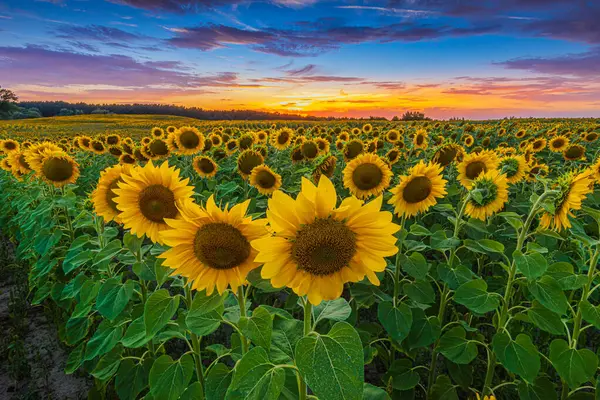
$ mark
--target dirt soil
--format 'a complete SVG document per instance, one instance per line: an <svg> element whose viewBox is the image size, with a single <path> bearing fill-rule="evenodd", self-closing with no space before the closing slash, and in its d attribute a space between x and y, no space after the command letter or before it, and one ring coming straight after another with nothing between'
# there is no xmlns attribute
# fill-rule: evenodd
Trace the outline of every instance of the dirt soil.
<svg viewBox="0 0 600 400"><path fill-rule="evenodd" d="M0 400L27 399L85 399L89 390L93 385L93 381L85 376L67 375L64 372L69 351L59 340L57 333L58 329L42 306L32 306L28 300L27 275L26 266L18 264L14 256L14 245L0 234ZM21 318L15 318L14 307L20 310Z"/></svg>

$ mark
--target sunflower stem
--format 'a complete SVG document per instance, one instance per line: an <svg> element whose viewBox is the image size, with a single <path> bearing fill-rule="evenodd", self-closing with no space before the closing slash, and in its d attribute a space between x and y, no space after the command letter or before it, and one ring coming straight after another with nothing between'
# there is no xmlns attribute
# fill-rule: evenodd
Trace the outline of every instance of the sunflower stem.
<svg viewBox="0 0 600 400"><path fill-rule="evenodd" d="M303 299L304 307L304 336L307 336L312 330L312 305L308 299ZM299 398L301 400L307 400L308 390L307 386L305 382L298 372L298 376Z"/></svg>
<svg viewBox="0 0 600 400"><path fill-rule="evenodd" d="M243 286L238 286L238 292L237 296L240 309L240 317L247 317L246 308L246 298L244 292ZM240 334L240 340L242 348L242 355L245 355L247 353L249 344L245 336Z"/></svg>
<svg viewBox="0 0 600 400"><path fill-rule="evenodd" d="M200 399L204 400L204 389L205 385L204 378L204 370L201 359L201 354L200 339L195 333L191 332L190 333L192 344L192 348L196 371L197 379L201 387L200 394ZM188 310L191 309L192 301L192 297L191 290L192 283L188 282L184 288L185 293L186 303Z"/></svg>

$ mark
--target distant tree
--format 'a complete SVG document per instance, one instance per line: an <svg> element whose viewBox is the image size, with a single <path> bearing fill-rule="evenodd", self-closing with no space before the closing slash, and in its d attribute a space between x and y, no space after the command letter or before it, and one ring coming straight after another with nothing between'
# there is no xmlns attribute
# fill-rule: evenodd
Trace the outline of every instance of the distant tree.
<svg viewBox="0 0 600 400"><path fill-rule="evenodd" d="M392 119L392 121L399 121L400 120L398 116L394 116Z"/></svg>
<svg viewBox="0 0 600 400"><path fill-rule="evenodd" d="M102 109L99 108L92 111L91 114L109 114L112 112L108 111L110 110Z"/></svg>
<svg viewBox="0 0 600 400"><path fill-rule="evenodd" d="M60 116L70 116L74 115L74 111L70 109L64 108L62 108L57 115Z"/></svg>
<svg viewBox="0 0 600 400"><path fill-rule="evenodd" d="M417 121L430 120L430 118L426 118L424 113L419 112L415 111L414 112L408 111L402 115L401 120L404 121Z"/></svg>
<svg viewBox="0 0 600 400"><path fill-rule="evenodd" d="M11 114L19 110L19 108L17 105L18 98L16 94L10 90L0 87L0 119L11 119Z"/></svg>

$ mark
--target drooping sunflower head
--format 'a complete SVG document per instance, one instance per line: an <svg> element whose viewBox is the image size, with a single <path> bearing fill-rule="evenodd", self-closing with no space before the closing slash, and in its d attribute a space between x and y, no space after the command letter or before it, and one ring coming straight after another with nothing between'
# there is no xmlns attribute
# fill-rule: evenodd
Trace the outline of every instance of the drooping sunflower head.
<svg viewBox="0 0 600 400"><path fill-rule="evenodd" d="M143 149L138 147L134 149L133 155L138 162L142 162L150 160L150 158L146 156L144 151L143 150Z"/></svg>
<svg viewBox="0 0 600 400"><path fill-rule="evenodd" d="M192 290L206 290L207 295L211 295L215 289L222 295L229 286L234 293L239 286L243 285L249 272L261 265L255 261L258 252L251 246L250 242L268 236L265 219L254 220L246 214L250 200L235 206L229 210L220 208L215 204L214 196L210 196L205 208L197 205L191 199L179 200L177 206L182 218L176 219L167 219L168 228L162 231L160 235L165 244L172 247L158 257L164 259L163 265L174 270L173 275L181 275L192 281Z"/></svg>
<svg viewBox="0 0 600 400"><path fill-rule="evenodd" d="M201 177L206 178L211 178L215 176L218 170L218 166L216 162L211 158L207 156L200 156L193 159L193 168Z"/></svg>
<svg viewBox="0 0 600 400"><path fill-rule="evenodd" d="M343 151L345 161L348 162L355 158L361 154L365 151L364 144L361 140L357 139L353 139L345 143Z"/></svg>
<svg viewBox="0 0 600 400"><path fill-rule="evenodd" d="M549 143L549 147L552 152L563 152L565 149L569 144L569 140L566 136L562 135L558 136L556 136L551 139Z"/></svg>
<svg viewBox="0 0 600 400"><path fill-rule="evenodd" d="M179 218L180 214L176 206L177 202L191 197L194 188L187 185L190 179L181 179L178 170L173 167L169 167L166 161L160 167L154 166L153 162L148 162L145 166L132 168L129 175L122 175L123 182L118 182L118 188L112 191L117 195L113 200L117 204L116 208L120 211L120 217L126 229L130 229L131 233L141 237L145 234L154 242L163 244L158 232L168 228L165 220Z"/></svg>
<svg viewBox="0 0 600 400"><path fill-rule="evenodd" d="M304 161L304 156L303 154L301 145L295 145L290 154L290 156L292 163L298 163L302 161Z"/></svg>
<svg viewBox="0 0 600 400"><path fill-rule="evenodd" d="M163 138L165 134L165 132L162 128L158 127L153 127L151 130L151 136L154 138Z"/></svg>
<svg viewBox="0 0 600 400"><path fill-rule="evenodd" d="M582 146L578 144L572 144L566 148L563 152L563 157L565 160L570 161L585 160L585 147Z"/></svg>
<svg viewBox="0 0 600 400"><path fill-rule="evenodd" d="M514 156L508 156L501 158L499 164L498 168L499 172L505 175L509 184L516 184L524 179L528 170L528 165L526 160L524 156L520 155L516 155Z"/></svg>
<svg viewBox="0 0 600 400"><path fill-rule="evenodd" d="M238 140L238 144L241 151L243 151L251 148L253 145L256 139L253 133L246 133L242 135L241 135L239 139Z"/></svg>
<svg viewBox="0 0 600 400"><path fill-rule="evenodd" d="M0 160L0 169L5 170L3 171L11 172L12 170L12 166L10 163L10 159L7 157L5 157Z"/></svg>
<svg viewBox="0 0 600 400"><path fill-rule="evenodd" d="M455 161L459 162L463 159L464 155L464 151L462 147L454 143L448 143L439 147L433 155L432 160L435 163L440 164L440 166L445 167Z"/></svg>
<svg viewBox="0 0 600 400"><path fill-rule="evenodd" d="M538 177L546 177L549 171L548 165L536 163L532 165L531 165L528 171L526 179L531 182L531 181L535 181Z"/></svg>
<svg viewBox="0 0 600 400"><path fill-rule="evenodd" d="M95 139L93 140L92 140L90 144L90 148L94 153L99 154L104 154L107 150L105 145L102 141Z"/></svg>
<svg viewBox="0 0 600 400"><path fill-rule="evenodd" d="M585 200L588 194L593 192L594 179L594 172L589 169L581 171L572 171L559 177L553 188L559 192L554 199L554 213L545 210L540 219L540 225L544 228L560 231L572 227L568 217L573 215L572 211L581 209L582 202Z"/></svg>
<svg viewBox="0 0 600 400"><path fill-rule="evenodd" d="M254 168L264 163L264 159L260 153L254 150L250 149L244 151L238 156L237 163L237 168L238 172L244 179L248 178Z"/></svg>
<svg viewBox="0 0 600 400"><path fill-rule="evenodd" d="M15 140L11 139L5 139L7 140L3 140L1 144L1 148L2 152L7 153L13 152L14 151L18 151L20 147L19 143Z"/></svg>
<svg viewBox="0 0 600 400"><path fill-rule="evenodd" d="M155 138L148 146L148 155L152 155L151 159L156 160L163 158L169 157L170 151L167 142L161 138Z"/></svg>
<svg viewBox="0 0 600 400"><path fill-rule="evenodd" d="M327 154L328 155L321 156L316 160L313 171L312 176L314 182L317 184L322 174L329 178L331 178L334 174L337 162L337 158L335 156Z"/></svg>
<svg viewBox="0 0 600 400"><path fill-rule="evenodd" d="M374 272L384 271L386 264L385 257L393 255L397 252L394 234L400 227L391 222L391 213L380 211L382 202L381 196L366 205L354 197L345 198L338 209L335 187L328 178L321 176L317 187L303 177L301 193L294 199L280 191L276 191L268 203L267 217L274 232L273 236L252 241L252 245L259 253L254 261L264 263L261 272L263 278L269 279L274 287L288 286L299 296L307 295L310 302L316 305L323 300L333 300L340 297L345 282L360 282L366 275L372 284L379 285L379 280Z"/></svg>
<svg viewBox="0 0 600 400"><path fill-rule="evenodd" d="M192 155L197 153L201 151L204 147L205 137L198 129L194 127L187 126L179 128L179 129L175 136L175 140L177 144L178 150L180 154L188 155Z"/></svg>
<svg viewBox="0 0 600 400"><path fill-rule="evenodd" d="M255 145L253 148L254 150L258 152L262 155L264 159L266 159L268 154L268 149L266 145Z"/></svg>
<svg viewBox="0 0 600 400"><path fill-rule="evenodd" d="M250 185L256 188L261 194L266 195L270 195L274 192L280 188L282 183L281 176L275 172L265 164L262 164L252 169L249 179Z"/></svg>
<svg viewBox="0 0 600 400"><path fill-rule="evenodd" d="M212 141L210 140L205 140L203 149L202 150L203 153L207 153L208 152L212 149L213 145Z"/></svg>
<svg viewBox="0 0 600 400"><path fill-rule="evenodd" d="M26 156L27 152L17 151L11 151L8 155L9 161L12 168L13 172L17 172L14 177L20 178L23 174L24 175L32 171L32 166L28 161Z"/></svg>
<svg viewBox="0 0 600 400"><path fill-rule="evenodd" d="M446 194L446 181L442 176L443 167L438 164L431 162L427 164L422 161L411 168L408 176L401 176L399 184L391 190L392 196L388 202L395 207L395 212L398 216L411 217L420 213L425 212L431 207L436 204L438 198L443 198Z"/></svg>
<svg viewBox="0 0 600 400"><path fill-rule="evenodd" d="M428 136L427 132L423 129L419 129L415 134L414 138L413 139L413 144L415 148L423 149L427 149L428 145Z"/></svg>
<svg viewBox="0 0 600 400"><path fill-rule="evenodd" d="M483 220L501 210L508 200L508 182L505 175L494 169L486 172L478 176L472 183L469 194L469 199L465 208L465 213L469 216L476 219Z"/></svg>
<svg viewBox="0 0 600 400"><path fill-rule="evenodd" d="M379 196L389 186L391 178L393 175L388 165L377 155L370 153L363 153L355 158L345 166L343 173L343 181L344 187L348 188L353 195L360 199L365 199L371 196Z"/></svg>
<svg viewBox="0 0 600 400"><path fill-rule="evenodd" d="M458 164L458 179L463 187L470 189L473 181L480 175L497 168L498 160L495 156L487 152L482 152L478 153L473 153L465 155L463 161Z"/></svg>
<svg viewBox="0 0 600 400"><path fill-rule="evenodd" d="M91 194L91 198L94 208L95 213L103 218L105 222L108 222L114 220L119 223L121 222L119 216L120 212L117 208L117 204L114 200L117 195L113 191L113 189L118 189L119 182L124 182L121 175L129 175L132 166L126 164L124 165L116 165L108 168L101 172L97 187Z"/></svg>
<svg viewBox="0 0 600 400"><path fill-rule="evenodd" d="M134 155L126 153L123 153L119 158L120 165L121 164L128 165L132 165L136 164L137 161Z"/></svg>
<svg viewBox="0 0 600 400"><path fill-rule="evenodd" d="M129 154L131 155L133 154L134 146L129 143L125 142L122 142L121 146L123 153Z"/></svg>
<svg viewBox="0 0 600 400"><path fill-rule="evenodd" d="M301 148L303 156L306 160L314 160L319 154L319 148L317 144L314 140L310 139L312 140L307 140L303 143L301 144Z"/></svg>

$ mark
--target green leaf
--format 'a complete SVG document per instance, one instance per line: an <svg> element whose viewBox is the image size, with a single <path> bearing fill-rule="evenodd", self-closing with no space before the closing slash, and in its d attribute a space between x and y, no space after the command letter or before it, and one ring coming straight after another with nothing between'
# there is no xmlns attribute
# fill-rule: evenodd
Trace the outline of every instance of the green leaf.
<svg viewBox="0 0 600 400"><path fill-rule="evenodd" d="M435 300L435 293L430 283L426 281L414 281L416 282L405 283L403 286L404 293L412 300L418 303L425 304L432 304Z"/></svg>
<svg viewBox="0 0 600 400"><path fill-rule="evenodd" d="M91 373L95 378L100 380L105 381L111 378L117 371L121 362L121 356L123 351L123 347L121 345L117 345L108 353L101 357L99 361L96 365L94 369Z"/></svg>
<svg viewBox="0 0 600 400"><path fill-rule="evenodd" d="M223 299L224 301L224 297L214 292L211 296L207 296L205 291L200 292L196 292L190 309L187 314L185 322L188 328L194 333L199 336L205 336L213 332L219 328L224 310Z"/></svg>
<svg viewBox="0 0 600 400"><path fill-rule="evenodd" d="M119 239L115 239L110 242L102 249L98 252L94 258L94 262L93 265L95 266L107 263L111 261L117 254L121 252L122 248L122 244Z"/></svg>
<svg viewBox="0 0 600 400"><path fill-rule="evenodd" d="M269 361L267 353L263 347L254 347L244 355L235 367L232 380L226 395L226 399L263 400L277 400L285 383L285 373L284 369L273 364Z"/></svg>
<svg viewBox="0 0 600 400"><path fill-rule="evenodd" d="M72 345L76 344L86 336L88 332L91 325L91 320L87 316L75 318L71 317L67 322L65 328L65 337L67 344Z"/></svg>
<svg viewBox="0 0 600 400"><path fill-rule="evenodd" d="M430 396L431 400L459 400L455 387L452 383L449 377L445 375L439 375L437 378L435 383L432 388Z"/></svg>
<svg viewBox="0 0 600 400"><path fill-rule="evenodd" d="M344 322L338 322L332 328L327 335L314 333L301 339L296 346L295 353L296 363L302 376L317 397L329 400L362 400L363 378L364 370L362 345L358 334L352 326Z"/></svg>
<svg viewBox="0 0 600 400"><path fill-rule="evenodd" d="M193 375L194 369L194 362L191 355L186 354L177 361L173 361L171 357L167 355L163 355L156 360L152 366L149 376L150 393L157 399L166 400L174 400L178 399L187 387Z"/></svg>
<svg viewBox="0 0 600 400"><path fill-rule="evenodd" d="M255 344L255 345L263 347L268 351L270 347L271 343L273 320L273 316L263 307L260 306L253 310L251 318L245 317L240 317L239 326L243 334Z"/></svg>
<svg viewBox="0 0 600 400"><path fill-rule="evenodd" d="M85 343L83 342L74 349L70 351L66 364L65 371L66 374L71 374L75 372L81 365L83 361Z"/></svg>
<svg viewBox="0 0 600 400"><path fill-rule="evenodd" d="M441 331L441 325L437 316L432 316L428 317L422 309L418 308L414 308L412 311L413 320L410 332L406 340L406 343L411 350L428 346L436 341L440 337Z"/></svg>
<svg viewBox="0 0 600 400"><path fill-rule="evenodd" d="M227 390L230 385L232 377L232 372L225 364L217 363L210 370L206 378L206 385L205 392L206 400L224 400Z"/></svg>
<svg viewBox="0 0 600 400"><path fill-rule="evenodd" d="M528 287L533 296L546 308L560 315L565 314L568 307L568 301L562 290L562 289L556 280L550 276L544 275L538 280L533 282L529 282Z"/></svg>
<svg viewBox="0 0 600 400"><path fill-rule="evenodd" d="M202 395L202 385L197 381L195 382L194 382L189 386L187 388L184 392L180 397L179 400L193 400L200 399Z"/></svg>
<svg viewBox="0 0 600 400"><path fill-rule="evenodd" d="M548 267L547 274L553 277L559 284L562 290L576 290L582 288L587 282L587 276L575 274L573 266L567 262L558 262L553 264Z"/></svg>
<svg viewBox="0 0 600 400"><path fill-rule="evenodd" d="M537 349L528 335L523 334L519 334L514 341L510 337L507 333L502 332L495 335L492 342L493 349L502 365L509 371L520 376L526 381L532 383L537 376L541 366L540 357Z"/></svg>
<svg viewBox="0 0 600 400"><path fill-rule="evenodd" d="M504 253L504 245L501 243L493 240L485 239L480 239L476 241L469 239L465 239L463 242L464 246L470 250L477 253L487 254L496 253Z"/></svg>
<svg viewBox="0 0 600 400"><path fill-rule="evenodd" d="M533 280L539 278L547 271L548 265L546 258L542 254L538 253L528 254L524 254L518 250L513 251L513 258L517 267L518 271L520 272L529 279Z"/></svg>
<svg viewBox="0 0 600 400"><path fill-rule="evenodd" d="M90 243L91 237L88 235L81 235L73 241L70 248L64 258L62 265L63 270L66 275L85 263L92 260L93 254L91 250L82 250L84 246Z"/></svg>
<svg viewBox="0 0 600 400"><path fill-rule="evenodd" d="M274 327L272 335L270 354L271 360L276 363L292 363L294 355L294 350L297 343L303 336L303 322L295 319L289 320L281 320L275 319L273 326Z"/></svg>
<svg viewBox="0 0 600 400"><path fill-rule="evenodd" d="M468 364L478 355L477 345L473 342L466 339L466 332L463 327L458 326L451 329L444 334L439 341L438 350L448 359L457 364Z"/></svg>
<svg viewBox="0 0 600 400"><path fill-rule="evenodd" d="M335 321L343 321L347 319L350 315L352 311L350 306L347 301L343 298L339 298L332 301L323 301L317 306L313 307L313 314L315 321L315 326L320 320L327 319Z"/></svg>
<svg viewBox="0 0 600 400"><path fill-rule="evenodd" d="M446 264L439 264L437 268L438 275L443 282L446 283L451 290L455 290L463 284L472 281L474 276L473 272L468 268L461 265L451 268Z"/></svg>
<svg viewBox="0 0 600 400"><path fill-rule="evenodd" d="M419 374L414 371L412 362L408 359L400 359L395 361L385 375L385 382L391 382L393 388L400 391L409 390L415 387L419 382L420 378Z"/></svg>
<svg viewBox="0 0 600 400"><path fill-rule="evenodd" d="M381 302L378 307L378 318L381 323L392 339L400 342L408 336L411 328L413 319L411 309L407 305L402 303L395 307L392 302Z"/></svg>
<svg viewBox="0 0 600 400"><path fill-rule="evenodd" d="M414 278L418 280L423 280L426 278L429 271L429 265L422 253L414 252L408 257L403 254L399 255L400 259L400 263L402 267L402 270Z"/></svg>
<svg viewBox="0 0 600 400"><path fill-rule="evenodd" d="M156 280L156 276L155 273L154 268L149 265L147 261L140 262L135 262L132 267L133 272L142 280L151 281Z"/></svg>
<svg viewBox="0 0 600 400"><path fill-rule="evenodd" d="M600 306L593 306L590 302L586 300L582 300L580 305L583 319L598 329L600 329Z"/></svg>
<svg viewBox="0 0 600 400"><path fill-rule="evenodd" d="M117 277L106 280L101 286L96 299L96 308L103 317L113 320L124 310L132 296L134 288L134 281L128 280L125 284L121 283L121 278Z"/></svg>
<svg viewBox="0 0 600 400"><path fill-rule="evenodd" d="M463 284L456 290L454 300L456 302L465 306L471 310L479 314L483 314L495 310L499 305L499 300L496 295L487 292L487 284L483 279L478 279Z"/></svg>
<svg viewBox="0 0 600 400"><path fill-rule="evenodd" d="M387 392L383 389L379 387L372 385L368 383L365 383L363 389L363 400L391 400L391 399Z"/></svg>
<svg viewBox="0 0 600 400"><path fill-rule="evenodd" d="M86 361L107 353L113 349L120 340L123 334L123 330L122 326L114 327L111 326L104 321L98 328L87 344L86 348L85 359Z"/></svg>
<svg viewBox="0 0 600 400"><path fill-rule="evenodd" d="M179 296L171 296L167 289L160 289L149 296L144 306L144 320L146 335L152 337L157 333L171 320L178 308L179 304Z"/></svg>
<svg viewBox="0 0 600 400"><path fill-rule="evenodd" d="M593 352L587 349L577 350L569 347L566 341L561 339L555 339L550 346L549 358L560 377L566 381L571 389L575 389L583 383L593 380L598 365L598 358Z"/></svg>
<svg viewBox="0 0 600 400"><path fill-rule="evenodd" d="M523 221L522 216L518 214L513 212L502 212L495 215L503 218L516 230L520 229L523 225Z"/></svg>
<svg viewBox="0 0 600 400"><path fill-rule="evenodd" d="M140 238L136 235L129 233L131 232L126 232L123 237L123 242L127 248L132 254L136 254L138 250L140 250L144 240L144 235Z"/></svg>
<svg viewBox="0 0 600 400"><path fill-rule="evenodd" d="M467 364L457 364L450 361L446 359L446 366L451 378L464 389L468 390L468 388L472 385L473 381L473 369L471 365Z"/></svg>
<svg viewBox="0 0 600 400"><path fill-rule="evenodd" d="M549 310L536 301L534 301L531 308L528 309L527 314L532 323L541 329L552 334L559 335L564 335L564 326L559 315Z"/></svg>
<svg viewBox="0 0 600 400"><path fill-rule="evenodd" d="M137 399L139 394L147 387L149 374L152 363L152 360L146 360L141 364L135 362L131 359L126 359L122 361L117 373L115 381L115 388L120 400L133 400Z"/></svg>
<svg viewBox="0 0 600 400"><path fill-rule="evenodd" d="M557 400L557 395L555 386L549 378L540 376L541 377L536 378L532 386L531 385L523 381L518 384L518 391L520 399L525 400Z"/></svg>
<svg viewBox="0 0 600 400"><path fill-rule="evenodd" d="M138 348L144 346L148 341L152 339L152 336L147 335L146 330L144 319L144 316L142 315L131 323L128 327L121 341L124 346L128 348Z"/></svg>

